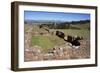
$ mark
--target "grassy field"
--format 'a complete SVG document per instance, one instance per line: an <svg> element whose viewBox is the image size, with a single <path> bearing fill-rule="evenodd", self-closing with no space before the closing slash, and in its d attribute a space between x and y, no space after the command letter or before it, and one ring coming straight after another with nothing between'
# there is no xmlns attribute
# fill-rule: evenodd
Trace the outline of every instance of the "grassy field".
<svg viewBox="0 0 100 73"><path fill-rule="evenodd" d="M32 37L32 45L38 45L38 46L41 46L43 51L44 50L46 53L51 48L53 48L54 46L57 46L57 45L65 43L65 41L62 39L56 36L57 35L41 36L42 35L34 36ZM72 35L72 36L78 35L78 36L81 36L84 37L84 39L88 39L89 40L90 38L89 37L90 37L90 31L86 29L88 25L87 24L83 27L83 25L80 25L78 26L78 25L74 25L74 26L79 28L79 27L83 29L79 29L78 31L77 29L55 29L55 30L58 30L61 31L65 33L66 37L67 35ZM47 32L44 29L39 29L39 27L36 26L33 26L33 32ZM83 27L83 28L82 27Z"/></svg>
<svg viewBox="0 0 100 73"><path fill-rule="evenodd" d="M90 31L85 29L75 30L76 29L71 30L73 29L57 29L64 32L66 36L69 35L75 36L75 35L84 37L84 39L89 39L90 35Z"/></svg>
<svg viewBox="0 0 100 73"><path fill-rule="evenodd" d="M33 37L32 38L32 44L35 45L41 46L43 51L46 52L55 46L61 44L65 42L65 41L62 40L64 39L61 39L56 36L35 36Z"/></svg>

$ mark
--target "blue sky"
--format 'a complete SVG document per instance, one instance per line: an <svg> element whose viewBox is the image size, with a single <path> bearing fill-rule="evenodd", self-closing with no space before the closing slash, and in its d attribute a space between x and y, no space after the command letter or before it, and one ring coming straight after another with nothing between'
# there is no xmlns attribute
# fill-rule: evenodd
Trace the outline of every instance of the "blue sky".
<svg viewBox="0 0 100 73"><path fill-rule="evenodd" d="M35 11L24 11L24 20L53 20L66 21L73 21L86 20L90 20L90 14L78 13L69 13L65 12L67 13L59 12L49 12Z"/></svg>

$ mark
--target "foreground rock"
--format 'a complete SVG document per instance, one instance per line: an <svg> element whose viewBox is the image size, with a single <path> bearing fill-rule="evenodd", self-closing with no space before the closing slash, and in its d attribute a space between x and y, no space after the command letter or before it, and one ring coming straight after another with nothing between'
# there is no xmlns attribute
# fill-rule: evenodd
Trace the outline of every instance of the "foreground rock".
<svg viewBox="0 0 100 73"><path fill-rule="evenodd" d="M61 60L76 59L83 59L90 58L90 50L89 41L87 40L83 41L80 41L82 45L78 48L76 49L72 47L67 43L61 44L63 45L56 46L47 52L45 54L42 49L41 51L42 48L38 46L36 46L29 48L25 49L25 61L34 61L49 60Z"/></svg>

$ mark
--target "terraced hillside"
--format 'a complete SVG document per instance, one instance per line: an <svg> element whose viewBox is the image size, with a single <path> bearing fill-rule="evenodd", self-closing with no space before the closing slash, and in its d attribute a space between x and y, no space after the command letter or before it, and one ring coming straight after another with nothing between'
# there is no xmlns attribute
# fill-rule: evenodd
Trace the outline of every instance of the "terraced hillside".
<svg viewBox="0 0 100 73"><path fill-rule="evenodd" d="M25 47L25 56L24 58L26 62L29 61L34 61L49 60L57 60L72 59L80 59L89 58L90 56L90 30L87 28L89 28L89 24L84 24L84 26L82 25L70 25L75 28L81 28L79 29L50 29L50 30L55 32L56 31L58 30L64 32L66 36L70 35L74 36L76 35L85 37L84 38L84 39L80 41L81 45L78 49L76 49L70 46L69 43L60 38L55 35L55 34L56 33L52 34L44 29L43 28L39 28L39 26L35 24L31 25L32 24L25 24L24 29L25 27L25 41L24 39L25 43L24 41Z"/></svg>

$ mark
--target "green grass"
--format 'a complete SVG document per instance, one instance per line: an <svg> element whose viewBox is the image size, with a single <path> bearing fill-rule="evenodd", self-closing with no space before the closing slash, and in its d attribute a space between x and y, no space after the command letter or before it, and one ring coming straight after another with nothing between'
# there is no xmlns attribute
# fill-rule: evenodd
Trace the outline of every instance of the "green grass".
<svg viewBox="0 0 100 73"><path fill-rule="evenodd" d="M52 48L52 47L54 44L46 37L39 36L35 36L33 37L32 38L32 44L35 45L41 46L46 52L46 49Z"/></svg>
<svg viewBox="0 0 100 73"><path fill-rule="evenodd" d="M57 29L64 32L66 36L69 35L75 36L75 35L84 37L85 39L89 39L90 35L90 31L86 29L81 29L79 30L75 29L77 30L73 29Z"/></svg>
<svg viewBox="0 0 100 73"><path fill-rule="evenodd" d="M90 26L90 23L86 23L88 24L78 24L74 25L74 24L70 26L75 27L82 29L86 29L87 31Z"/></svg>
<svg viewBox="0 0 100 73"><path fill-rule="evenodd" d="M61 39L55 36L33 36L32 39L32 43L33 45L37 45L42 47L42 50L46 51L45 52L57 45L62 44L60 43L64 43L63 39Z"/></svg>

